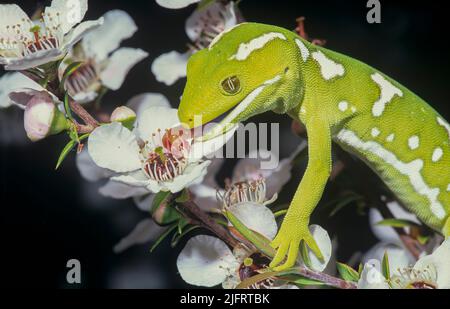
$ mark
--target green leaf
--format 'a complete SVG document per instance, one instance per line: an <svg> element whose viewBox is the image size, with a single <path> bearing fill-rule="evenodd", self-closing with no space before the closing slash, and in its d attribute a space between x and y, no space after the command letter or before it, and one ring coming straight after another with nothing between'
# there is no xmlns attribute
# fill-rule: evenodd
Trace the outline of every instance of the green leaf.
<svg viewBox="0 0 450 309"><path fill-rule="evenodd" d="M157 210L160 206L161 204L166 203L168 202L171 197L171 192L169 191L159 191L155 196L153 200L151 211L152 213Z"/></svg>
<svg viewBox="0 0 450 309"><path fill-rule="evenodd" d="M64 99L64 107L66 114L66 115L69 119L73 121L74 119L71 113L71 111L69 101L69 96L67 92L65 92Z"/></svg>
<svg viewBox="0 0 450 309"><path fill-rule="evenodd" d="M416 227L420 226L418 224L409 220L404 219L388 218L390 219L385 219L376 223L376 225L384 226L388 226L396 228L401 228L414 226Z"/></svg>
<svg viewBox="0 0 450 309"><path fill-rule="evenodd" d="M297 285L304 286L320 286L327 285L323 282L319 281L303 277L299 277L299 278L293 281L289 281Z"/></svg>
<svg viewBox="0 0 450 309"><path fill-rule="evenodd" d="M78 143L78 141L72 139L72 140L67 143L63 149L60 154L56 165L55 170L57 170L60 166L69 153ZM89 136L89 133L88 133L79 137L79 141L81 141L85 139Z"/></svg>
<svg viewBox="0 0 450 309"><path fill-rule="evenodd" d="M387 279L390 279L390 272L389 261L387 251L386 251L383 257L382 262L382 272L383 276Z"/></svg>
<svg viewBox="0 0 450 309"><path fill-rule="evenodd" d="M192 231L200 227L201 226L195 225L191 225L183 230L181 233L175 233L172 238L171 245L172 248L176 246L181 239L186 235Z"/></svg>
<svg viewBox="0 0 450 309"><path fill-rule="evenodd" d="M168 192L161 191L155 195L152 206L151 211L152 217L157 224L162 225L168 225L179 221L183 217L180 213L172 204L172 196L171 192L167 191Z"/></svg>
<svg viewBox="0 0 450 309"><path fill-rule="evenodd" d="M66 81L68 77L72 75L83 63L84 62L72 62L72 63L68 65L63 74L60 83L60 91L62 92L65 90L64 87Z"/></svg>
<svg viewBox="0 0 450 309"><path fill-rule="evenodd" d="M361 199L361 196L353 193L337 200L334 208L330 213L330 217L334 216L334 215L346 206L350 205L352 203L357 201Z"/></svg>
<svg viewBox="0 0 450 309"><path fill-rule="evenodd" d="M337 262L336 265L341 278L347 281L357 282L359 279L360 275L358 272L348 265L345 265L347 264Z"/></svg>
<svg viewBox="0 0 450 309"><path fill-rule="evenodd" d="M310 258L308 252L308 248L305 242L303 241L302 240L300 247L300 252L302 259L304 263L308 268L312 269L312 266Z"/></svg>
<svg viewBox="0 0 450 309"><path fill-rule="evenodd" d="M275 251L270 245L269 240L260 234L253 231L247 228L233 213L229 211L225 211L225 215L237 231L250 242L260 251L267 256L273 258L275 255Z"/></svg>
<svg viewBox="0 0 450 309"><path fill-rule="evenodd" d="M364 266L361 262L358 267L358 272L359 278L361 276L363 269L364 271Z"/></svg>
<svg viewBox="0 0 450 309"><path fill-rule="evenodd" d="M308 278L305 277L297 274L291 274L289 275L278 275L277 278L278 279L291 283L302 286L321 286L326 285L326 283L316 280Z"/></svg>
<svg viewBox="0 0 450 309"><path fill-rule="evenodd" d="M150 249L150 252L153 252L165 238L177 228L177 224L174 224L169 227L168 228L164 233L162 233L154 243Z"/></svg>

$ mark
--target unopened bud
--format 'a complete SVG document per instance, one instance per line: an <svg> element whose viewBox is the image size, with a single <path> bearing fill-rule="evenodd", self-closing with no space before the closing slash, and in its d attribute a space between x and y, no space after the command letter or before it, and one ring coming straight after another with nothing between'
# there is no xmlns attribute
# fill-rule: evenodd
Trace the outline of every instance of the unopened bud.
<svg viewBox="0 0 450 309"><path fill-rule="evenodd" d="M126 106L120 106L115 109L112 114L110 118L111 122L119 122L121 123L126 127L131 129L136 119L136 114L133 110Z"/></svg>
<svg viewBox="0 0 450 309"><path fill-rule="evenodd" d="M152 210L152 217L157 224L164 226L174 222L180 219L180 214L172 205L165 203L161 203L160 205Z"/></svg>
<svg viewBox="0 0 450 309"><path fill-rule="evenodd" d="M30 99L25 109L24 118L24 125L27 135L31 141L38 141L50 135L57 134L69 128L69 123L62 112L57 107L50 96L45 93L38 93Z"/></svg>

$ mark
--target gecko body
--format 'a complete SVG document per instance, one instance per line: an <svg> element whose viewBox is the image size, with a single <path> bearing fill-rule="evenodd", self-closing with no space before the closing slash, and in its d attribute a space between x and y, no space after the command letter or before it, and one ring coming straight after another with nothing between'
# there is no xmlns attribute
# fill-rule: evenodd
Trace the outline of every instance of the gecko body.
<svg viewBox="0 0 450 309"><path fill-rule="evenodd" d="M288 30L274 26L252 23L243 23L218 36L208 48L192 56L188 63L187 82L179 109L179 118L193 128L195 116L201 116L202 125L226 113L216 134L223 134L229 124L241 122L255 115L269 111L285 113L304 124L308 134L309 154L308 165L278 234L271 245L278 249L271 265L277 269L285 269L295 263L300 242L304 241L317 256L321 257L320 250L308 230L309 218L320 199L331 171L331 145L334 141L345 150L358 157L374 170L404 205L427 225L446 236L450 236L450 125L442 116L423 100L405 87L372 67L350 57L312 44Z"/></svg>

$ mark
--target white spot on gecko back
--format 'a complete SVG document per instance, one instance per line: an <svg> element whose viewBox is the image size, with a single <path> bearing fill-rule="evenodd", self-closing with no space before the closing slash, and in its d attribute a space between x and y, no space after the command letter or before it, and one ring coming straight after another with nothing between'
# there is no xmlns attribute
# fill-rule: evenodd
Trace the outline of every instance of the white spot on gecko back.
<svg viewBox="0 0 450 309"><path fill-rule="evenodd" d="M402 97L403 95L402 91L394 86L379 73L375 73L371 75L372 80L377 83L380 89L380 96L378 100L374 104L372 110L372 114L376 117L381 116L384 111L386 105L393 99L395 95Z"/></svg>
<svg viewBox="0 0 450 309"><path fill-rule="evenodd" d="M414 135L415 136L411 136L408 140L408 145L411 150L415 150L416 149L419 147L420 141L418 136Z"/></svg>
<svg viewBox="0 0 450 309"><path fill-rule="evenodd" d="M375 126L373 129L372 127L371 133L372 137L376 137L379 136L380 132L381 131L377 128Z"/></svg>
<svg viewBox="0 0 450 309"><path fill-rule="evenodd" d="M447 189L448 192L450 192L450 184L448 184Z"/></svg>
<svg viewBox="0 0 450 309"><path fill-rule="evenodd" d="M450 126L446 121L439 117L437 117L437 120L438 124L442 126L447 130L449 137L450 139Z"/></svg>
<svg viewBox="0 0 450 309"><path fill-rule="evenodd" d="M445 218L446 213L442 205L437 199L440 192L439 188L430 188L426 183L421 173L423 166L423 162L421 159L417 159L408 163L400 161L395 154L386 149L378 143L373 141L367 141L365 142L358 137L353 131L342 129L337 136L338 140L351 146L361 151L369 152L393 167L395 169L401 174L407 176L415 192L429 199L430 209L435 216L439 219Z"/></svg>
<svg viewBox="0 0 450 309"><path fill-rule="evenodd" d="M247 24L245 23L241 23L233 26L228 29L225 30L220 33L213 39L208 47L208 50L211 50L221 39L225 34L229 32L242 25Z"/></svg>
<svg viewBox="0 0 450 309"><path fill-rule="evenodd" d="M300 50L303 61L306 62L310 54L310 53L308 49L300 39L295 39L295 41Z"/></svg>
<svg viewBox="0 0 450 309"><path fill-rule="evenodd" d="M439 161L442 158L443 152L442 148L438 147L433 151L432 157L432 161L435 162Z"/></svg>
<svg viewBox="0 0 450 309"><path fill-rule="evenodd" d="M321 69L321 73L323 77L325 80L329 80L337 76L343 76L345 72L343 65L335 62L332 60L328 58L320 51L312 53L312 57L317 61Z"/></svg>
<svg viewBox="0 0 450 309"><path fill-rule="evenodd" d="M344 101L342 101L338 103L338 107L340 111L345 112L347 110L348 106L348 102Z"/></svg>
<svg viewBox="0 0 450 309"><path fill-rule="evenodd" d="M387 135L386 141L388 142L392 142L394 140L395 136L394 132L393 134L392 132L388 137Z"/></svg>
<svg viewBox="0 0 450 309"><path fill-rule="evenodd" d="M241 43L236 54L230 57L229 60L234 60L242 61L246 59L255 51L261 49L268 43L275 39L287 40L283 34L276 32L270 32L258 37L253 39L247 43Z"/></svg>

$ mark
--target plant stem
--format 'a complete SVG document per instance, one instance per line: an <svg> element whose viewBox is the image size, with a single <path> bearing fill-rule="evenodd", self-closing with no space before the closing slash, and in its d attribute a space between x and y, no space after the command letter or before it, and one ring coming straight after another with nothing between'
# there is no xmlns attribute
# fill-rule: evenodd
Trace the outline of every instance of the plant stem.
<svg viewBox="0 0 450 309"><path fill-rule="evenodd" d="M303 276L307 278L316 280L325 283L329 286L330 286L341 289L356 289L357 285L353 282L343 280L324 273L312 270L302 266L301 266L297 268L298 272Z"/></svg>
<svg viewBox="0 0 450 309"><path fill-rule="evenodd" d="M200 209L194 202L190 200L181 204L185 209L198 219L201 225L208 229L231 246L231 247L235 247L240 244L236 239L232 237L224 227L219 224L210 216L205 212ZM324 283L329 286L338 288L343 289L356 289L356 283L346 281L335 277L300 266L296 268L299 274L307 278L319 281Z"/></svg>
<svg viewBox="0 0 450 309"><path fill-rule="evenodd" d="M219 224L211 217L206 213L201 210L193 201L188 201L181 204L185 209L191 213L194 217L198 219L201 224L212 232L232 247L236 247L239 243L236 239L232 237L224 227Z"/></svg>
<svg viewBox="0 0 450 309"><path fill-rule="evenodd" d="M86 125L90 126L92 129L91 131L95 128L99 126L99 123L78 103L72 99L70 98L69 104L72 111L84 121Z"/></svg>

